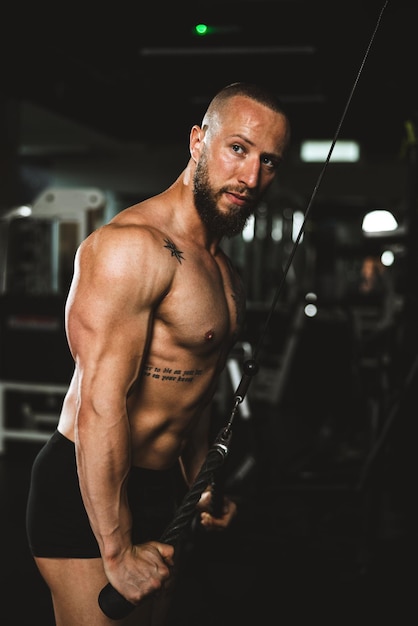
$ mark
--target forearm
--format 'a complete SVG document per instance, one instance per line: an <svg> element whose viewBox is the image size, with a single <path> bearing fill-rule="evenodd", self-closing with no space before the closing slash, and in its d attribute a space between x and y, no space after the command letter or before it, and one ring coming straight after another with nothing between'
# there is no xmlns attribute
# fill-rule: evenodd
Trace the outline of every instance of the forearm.
<svg viewBox="0 0 418 626"><path fill-rule="evenodd" d="M116 423L106 424L105 420L96 416L87 418L80 412L75 436L77 465L81 493L91 526L99 545L103 559L113 559L131 547L131 514L127 499L126 484L130 468L130 438L127 420L122 419Z"/></svg>

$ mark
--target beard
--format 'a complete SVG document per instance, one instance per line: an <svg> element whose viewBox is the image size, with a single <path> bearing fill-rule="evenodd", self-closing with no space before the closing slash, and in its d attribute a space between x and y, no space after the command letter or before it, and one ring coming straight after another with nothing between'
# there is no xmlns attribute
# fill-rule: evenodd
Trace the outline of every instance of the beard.
<svg viewBox="0 0 418 626"><path fill-rule="evenodd" d="M238 207L234 206L227 213L219 212L217 204L218 200L224 192L233 191L232 189L222 188L216 193L210 185L209 179L206 154L203 153L196 167L193 182L193 189L195 205L198 213L203 223L206 227L209 233L215 236L231 238L242 232L246 224L249 217L253 214L256 207L256 200L252 199L248 200L245 206Z"/></svg>

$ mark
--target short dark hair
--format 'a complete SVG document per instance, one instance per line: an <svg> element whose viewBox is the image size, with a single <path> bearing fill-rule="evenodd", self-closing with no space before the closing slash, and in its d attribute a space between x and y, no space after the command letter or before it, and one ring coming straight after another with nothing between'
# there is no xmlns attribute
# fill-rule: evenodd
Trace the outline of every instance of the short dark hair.
<svg viewBox="0 0 418 626"><path fill-rule="evenodd" d="M215 111L219 111L225 104L230 99L236 96L241 96L246 97L263 105L275 112L282 115L285 119L287 128L286 137L286 147L288 147L290 140L290 124L289 117L280 98L273 93L272 90L262 85L248 82L235 82L227 85L215 94L210 103L205 114L203 122L212 115Z"/></svg>
<svg viewBox="0 0 418 626"><path fill-rule="evenodd" d="M235 96L244 96L256 101L281 114L288 118L288 116L283 103L280 98L273 93L271 89L259 84L244 82L234 82L223 87L214 97L212 101L221 102Z"/></svg>

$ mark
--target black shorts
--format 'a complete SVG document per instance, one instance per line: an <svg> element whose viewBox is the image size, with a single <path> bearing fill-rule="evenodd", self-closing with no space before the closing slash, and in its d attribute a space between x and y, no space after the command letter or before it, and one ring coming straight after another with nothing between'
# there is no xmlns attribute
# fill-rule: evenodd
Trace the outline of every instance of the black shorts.
<svg viewBox="0 0 418 626"><path fill-rule="evenodd" d="M100 557L99 547L90 526L89 520L81 498L75 458L75 447L73 443L56 430L47 443L42 447L33 464L27 506L26 523L29 546L33 555L41 557L88 558ZM159 539L167 525L173 518L181 494L179 488L179 468L157 471L132 467L128 483L128 498L133 517L133 543Z"/></svg>

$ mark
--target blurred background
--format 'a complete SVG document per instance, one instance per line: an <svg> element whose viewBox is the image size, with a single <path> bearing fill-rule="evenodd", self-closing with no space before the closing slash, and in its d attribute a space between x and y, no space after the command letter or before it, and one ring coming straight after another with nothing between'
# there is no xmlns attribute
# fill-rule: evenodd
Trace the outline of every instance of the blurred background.
<svg viewBox="0 0 418 626"><path fill-rule="evenodd" d="M266 565L255 545L280 562L277 578L267 584L273 602L277 580L286 592L314 590L317 617L336 598L340 606L369 607L368 617L407 606L410 597L407 571L412 555L412 477L415 471L412 429L416 411L417 307L417 148L418 86L416 78L418 6L409 2L336 3L265 0L211 1L139 7L123 2L111 7L6 8L2 10L0 124L0 479L8 513L2 515L4 550L2 581L11 592L7 624L33 624L13 595L26 580L46 626L51 622L48 597L26 551L23 512L32 458L53 429L72 370L63 325L63 311L77 246L86 235L124 208L168 187L187 163L189 130L200 119L214 93L227 83L242 80L264 83L281 97L292 123L292 146L276 182L241 235L223 244L244 278L249 306L244 333L229 361L215 399L220 425L227 419L243 365L257 345L259 368L239 413L227 468L229 488L241 497L243 513L233 536L209 550L220 589L214 589L206 565L204 586L229 609L222 617L230 624L240 606L243 616L263 617L258 604L272 610L255 570ZM182 624L199 625L188 590L182 609ZM242 600L243 573L253 601ZM195 583L196 563L191 550L191 578ZM247 547L245 562L237 545L243 541ZM232 574L219 580L219 567ZM192 590L198 608L203 599Z"/></svg>

